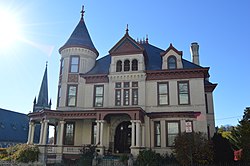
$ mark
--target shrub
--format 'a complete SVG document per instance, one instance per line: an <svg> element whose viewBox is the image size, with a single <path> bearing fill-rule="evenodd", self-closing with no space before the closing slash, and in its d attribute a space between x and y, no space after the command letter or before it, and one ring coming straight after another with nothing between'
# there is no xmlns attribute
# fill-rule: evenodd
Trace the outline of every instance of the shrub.
<svg viewBox="0 0 250 166"><path fill-rule="evenodd" d="M34 162L38 160L38 158L39 150L37 146L33 145L21 144L20 144L7 148L8 158L7 156L6 160L13 160L17 162L24 162L22 163Z"/></svg>
<svg viewBox="0 0 250 166"><path fill-rule="evenodd" d="M192 133L188 134L186 133L182 133L178 136L175 139L175 141L174 150L177 161L182 165L190 165L191 159L191 153L192 155L192 159L193 163L198 164L209 164L213 162L213 155L214 155L213 151L213 147L211 142L207 140L206 136L199 132L197 133Z"/></svg>

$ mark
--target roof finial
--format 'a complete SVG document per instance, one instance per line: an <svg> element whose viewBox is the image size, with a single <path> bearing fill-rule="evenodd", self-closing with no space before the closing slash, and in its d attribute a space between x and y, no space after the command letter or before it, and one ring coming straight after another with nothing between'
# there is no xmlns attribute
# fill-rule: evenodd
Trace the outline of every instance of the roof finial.
<svg viewBox="0 0 250 166"><path fill-rule="evenodd" d="M48 61L46 61L46 69L48 65Z"/></svg>
<svg viewBox="0 0 250 166"><path fill-rule="evenodd" d="M128 27L128 23L126 29L126 33L127 35L129 30Z"/></svg>
<svg viewBox="0 0 250 166"><path fill-rule="evenodd" d="M81 20L82 20L85 12L84 9L84 5L82 5L82 9L80 13L81 13Z"/></svg>
<svg viewBox="0 0 250 166"><path fill-rule="evenodd" d="M148 44L148 33L146 36L146 44Z"/></svg>

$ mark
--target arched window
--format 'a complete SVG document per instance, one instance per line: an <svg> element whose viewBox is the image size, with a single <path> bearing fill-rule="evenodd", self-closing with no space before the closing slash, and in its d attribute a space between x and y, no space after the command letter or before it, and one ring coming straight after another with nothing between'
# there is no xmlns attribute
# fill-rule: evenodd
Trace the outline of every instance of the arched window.
<svg viewBox="0 0 250 166"><path fill-rule="evenodd" d="M137 71L138 69L138 62L135 58L133 61L132 59L132 71Z"/></svg>
<svg viewBox="0 0 250 166"><path fill-rule="evenodd" d="M116 66L116 72L121 72L122 70L122 61L118 60L120 61L117 61Z"/></svg>
<svg viewBox="0 0 250 166"><path fill-rule="evenodd" d="M168 59L168 69L176 69L177 68L176 57L172 56L171 55Z"/></svg>
<svg viewBox="0 0 250 166"><path fill-rule="evenodd" d="M124 71L129 71L130 69L130 61L129 60L125 60L124 63Z"/></svg>

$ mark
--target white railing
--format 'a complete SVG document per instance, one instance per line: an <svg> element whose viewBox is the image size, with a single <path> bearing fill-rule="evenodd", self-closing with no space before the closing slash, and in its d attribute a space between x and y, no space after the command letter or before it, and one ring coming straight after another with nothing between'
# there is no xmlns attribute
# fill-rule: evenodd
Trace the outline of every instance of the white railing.
<svg viewBox="0 0 250 166"><path fill-rule="evenodd" d="M82 146L64 146L63 149L63 153L66 154L79 154L82 152L80 151L82 148Z"/></svg>

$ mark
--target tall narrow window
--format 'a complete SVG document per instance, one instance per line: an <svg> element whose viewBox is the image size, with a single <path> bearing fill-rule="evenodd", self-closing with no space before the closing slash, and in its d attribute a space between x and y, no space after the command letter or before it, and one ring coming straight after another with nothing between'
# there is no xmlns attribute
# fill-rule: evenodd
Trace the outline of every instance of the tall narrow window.
<svg viewBox="0 0 250 166"><path fill-rule="evenodd" d="M57 107L59 107L61 102L61 86L58 86L58 96L57 103Z"/></svg>
<svg viewBox="0 0 250 166"><path fill-rule="evenodd" d="M70 73L75 73L79 72L79 56L71 56L70 61Z"/></svg>
<svg viewBox="0 0 250 166"><path fill-rule="evenodd" d="M154 124L154 143L155 147L160 147L161 145L161 132L160 121L155 121Z"/></svg>
<svg viewBox="0 0 250 166"><path fill-rule="evenodd" d="M74 132L75 124L72 122L67 122L65 125L64 140L64 145L74 145Z"/></svg>
<svg viewBox="0 0 250 166"><path fill-rule="evenodd" d="M138 69L138 62L135 58L133 61L132 59L132 71L137 71Z"/></svg>
<svg viewBox="0 0 250 166"><path fill-rule="evenodd" d="M119 82L120 83L116 83L115 86L115 104L116 106L120 106L121 104L121 83Z"/></svg>
<svg viewBox="0 0 250 166"><path fill-rule="evenodd" d="M75 85L70 85L68 86L67 101L67 106L76 106L76 100L77 96L76 98L77 92L77 86Z"/></svg>
<svg viewBox="0 0 250 166"><path fill-rule="evenodd" d="M123 105L129 105L129 102L130 98L129 100L130 92L129 94L130 91L129 86L130 82L124 82L124 86L123 95L124 95L123 100Z"/></svg>
<svg viewBox="0 0 250 166"><path fill-rule="evenodd" d="M93 122L92 125L91 138L91 144L94 144L95 146L96 142L97 128L97 126L96 122Z"/></svg>
<svg viewBox="0 0 250 166"><path fill-rule="evenodd" d="M208 108L208 100L207 102L208 98L207 100L207 94L205 94L205 101L206 109L206 113L209 113Z"/></svg>
<svg viewBox="0 0 250 166"><path fill-rule="evenodd" d="M158 105L168 105L169 103L169 95L168 90L169 92L168 83L166 82L160 82L162 83L158 83Z"/></svg>
<svg viewBox="0 0 250 166"><path fill-rule="evenodd" d="M168 61L168 69L176 69L177 68L176 57L172 56L170 56L167 61Z"/></svg>
<svg viewBox="0 0 250 166"><path fill-rule="evenodd" d="M122 61L118 60L120 61L117 61L116 66L116 72L121 72L122 70Z"/></svg>
<svg viewBox="0 0 250 166"><path fill-rule="evenodd" d="M177 122L166 122L167 136L167 146L173 146L174 144L175 137L180 133L180 125L179 121L175 121Z"/></svg>
<svg viewBox="0 0 250 166"><path fill-rule="evenodd" d="M185 82L178 82L178 92L179 96L178 94L179 98L178 96L179 100L179 103L180 105L185 104L190 104L189 93L189 84L186 80Z"/></svg>
<svg viewBox="0 0 250 166"><path fill-rule="evenodd" d="M132 105L138 105L138 82L132 82Z"/></svg>
<svg viewBox="0 0 250 166"><path fill-rule="evenodd" d="M129 71L130 69L130 61L129 60L125 60L124 63L124 71Z"/></svg>
<svg viewBox="0 0 250 166"><path fill-rule="evenodd" d="M61 58L60 71L60 75L63 74L64 66L64 58Z"/></svg>
<svg viewBox="0 0 250 166"><path fill-rule="evenodd" d="M103 105L104 91L104 86L102 85L95 85L94 88L94 107L102 107Z"/></svg>

